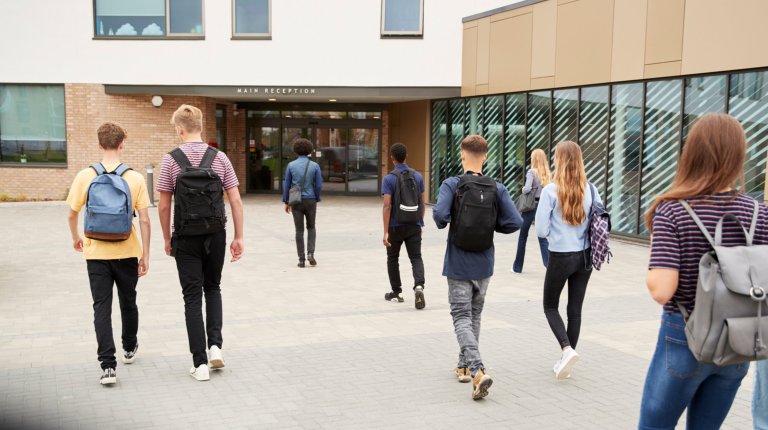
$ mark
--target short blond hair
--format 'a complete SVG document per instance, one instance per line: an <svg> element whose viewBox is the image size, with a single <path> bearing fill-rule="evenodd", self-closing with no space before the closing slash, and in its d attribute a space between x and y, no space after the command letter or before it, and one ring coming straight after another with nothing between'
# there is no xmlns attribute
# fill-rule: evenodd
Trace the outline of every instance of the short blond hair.
<svg viewBox="0 0 768 430"><path fill-rule="evenodd" d="M203 126L203 115L200 109L190 105L183 104L176 110L172 116L170 123L175 126L181 126L187 133L197 133L202 132Z"/></svg>

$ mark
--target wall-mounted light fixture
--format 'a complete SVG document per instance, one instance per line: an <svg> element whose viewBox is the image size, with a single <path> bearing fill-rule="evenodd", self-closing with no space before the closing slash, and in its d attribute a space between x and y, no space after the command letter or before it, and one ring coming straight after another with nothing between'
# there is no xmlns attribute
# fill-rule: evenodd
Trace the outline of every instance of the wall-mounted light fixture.
<svg viewBox="0 0 768 430"><path fill-rule="evenodd" d="M335 102L338 100L334 99L330 99L329 102Z"/></svg>
<svg viewBox="0 0 768 430"><path fill-rule="evenodd" d="M160 96L157 95L152 97L151 101L154 106L154 107L159 108L161 107L163 102L163 98Z"/></svg>

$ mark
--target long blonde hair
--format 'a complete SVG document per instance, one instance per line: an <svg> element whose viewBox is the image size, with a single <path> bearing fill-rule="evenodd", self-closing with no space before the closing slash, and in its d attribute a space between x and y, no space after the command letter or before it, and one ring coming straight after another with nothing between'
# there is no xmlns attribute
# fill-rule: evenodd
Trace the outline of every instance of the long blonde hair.
<svg viewBox="0 0 768 430"><path fill-rule="evenodd" d="M576 226L581 225L585 222L587 216L584 207L584 198L587 181L582 158L582 153L579 145L571 141L564 141L557 144L555 151L555 165L554 182L557 187L557 197L562 210L562 218L565 223Z"/></svg>
<svg viewBox="0 0 768 430"><path fill-rule="evenodd" d="M535 149L531 154L531 168L537 176L542 188L552 182L552 178L546 154L542 149Z"/></svg>

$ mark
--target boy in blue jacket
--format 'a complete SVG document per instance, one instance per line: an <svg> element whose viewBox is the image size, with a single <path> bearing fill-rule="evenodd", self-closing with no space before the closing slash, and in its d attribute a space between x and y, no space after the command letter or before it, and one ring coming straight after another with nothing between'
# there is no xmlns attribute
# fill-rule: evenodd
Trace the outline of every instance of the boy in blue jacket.
<svg viewBox="0 0 768 430"><path fill-rule="evenodd" d="M466 251L452 244L449 234L444 262L443 275L447 277L449 289L449 301L456 334L460 349L458 364L455 370L460 382L473 382L472 398L477 399L487 396L492 380L485 370L478 348L482 311L487 290L494 266L494 246L482 252ZM495 232L510 234L520 229L523 222L505 186L497 182L496 199L497 214ZM470 135L461 142L461 158L464 172L480 172L487 157L488 144L485 139L477 135ZM440 187L438 200L433 209L433 218L438 228L443 230L451 221L451 210L460 180L459 176L445 179Z"/></svg>

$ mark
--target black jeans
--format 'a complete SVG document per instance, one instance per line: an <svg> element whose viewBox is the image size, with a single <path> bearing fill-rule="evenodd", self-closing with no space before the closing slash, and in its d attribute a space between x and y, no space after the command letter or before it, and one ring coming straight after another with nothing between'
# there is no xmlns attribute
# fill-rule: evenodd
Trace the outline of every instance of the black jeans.
<svg viewBox="0 0 768 430"><path fill-rule="evenodd" d="M136 347L139 315L136 303L136 288L138 280L138 258L132 258L112 260L87 260L87 268L93 300L94 323L98 346L97 353L102 369L116 368L115 347L113 338L112 319L113 285L117 286L122 322L122 346L124 350L131 351Z"/></svg>
<svg viewBox="0 0 768 430"><path fill-rule="evenodd" d="M215 345L221 348L222 344L222 329L223 321L220 282L225 257L226 243L226 230L211 234L211 241L209 245L209 253L206 253L205 246L207 235L195 236L181 236L177 238L178 244L175 258L185 304L185 316L190 350L192 354L195 368L208 363L206 352L206 345L211 346ZM206 320L204 325L202 315L202 305L203 295L205 296L206 310Z"/></svg>
<svg viewBox="0 0 768 430"><path fill-rule="evenodd" d="M390 227L388 240L391 246L387 248L387 265L390 283L394 293L398 294L402 292L402 287L399 268L399 257L401 246L405 243L407 253L411 262L414 281L414 288L417 286L424 286L425 282L425 274L421 251L422 238L421 235L421 227L417 225L402 226Z"/></svg>
<svg viewBox="0 0 768 430"><path fill-rule="evenodd" d="M544 284L543 305L544 311L550 327L562 348L569 346L575 349L578 341L581 322L581 311L586 292L588 282L592 272L585 269L585 257L582 251L576 252L550 252ZM558 310L560 296L566 282L568 282L568 296L567 311L568 325L566 329ZM591 258L590 250L586 250L586 259Z"/></svg>
<svg viewBox="0 0 768 430"><path fill-rule="evenodd" d="M307 249L307 254L314 254L315 249L316 235L315 223L317 208L317 201L313 198L303 198L300 204L291 207L291 211L293 215L295 227L295 238L298 256L301 261L305 261L304 232L304 222L306 218L306 226L308 234Z"/></svg>

